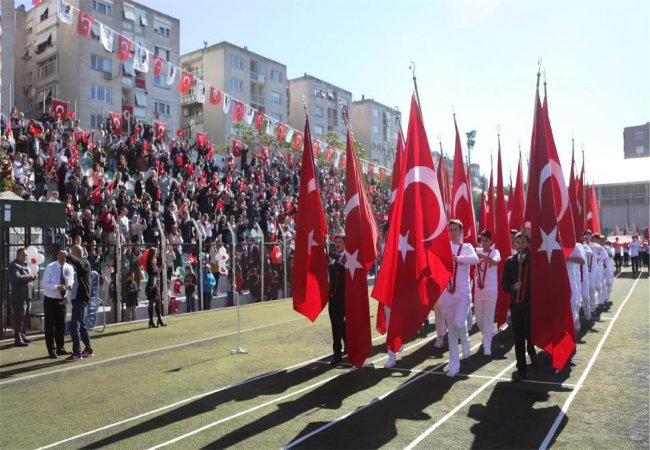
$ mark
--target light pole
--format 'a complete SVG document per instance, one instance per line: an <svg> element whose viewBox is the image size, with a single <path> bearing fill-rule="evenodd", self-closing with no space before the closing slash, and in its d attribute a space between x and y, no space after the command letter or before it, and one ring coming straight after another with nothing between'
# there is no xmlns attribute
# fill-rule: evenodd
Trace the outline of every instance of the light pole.
<svg viewBox="0 0 650 450"><path fill-rule="evenodd" d="M472 150L475 143L475 138L477 131L475 130L470 130L472 131L466 133L467 139L468 162L468 166L472 165L471 164L471 150Z"/></svg>

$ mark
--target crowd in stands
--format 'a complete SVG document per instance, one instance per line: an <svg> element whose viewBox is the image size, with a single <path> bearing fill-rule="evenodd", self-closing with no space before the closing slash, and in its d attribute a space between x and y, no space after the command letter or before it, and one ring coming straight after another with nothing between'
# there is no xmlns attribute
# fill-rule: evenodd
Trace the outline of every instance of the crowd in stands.
<svg viewBox="0 0 650 450"><path fill-rule="evenodd" d="M300 177L300 154L289 156L288 150L277 146L263 146L258 142L233 141L233 145L220 149L179 132L171 139L160 139L150 124L128 123L128 130L114 130L109 121L92 130L73 116L61 119L45 112L39 119L28 119L14 107L9 115L1 114L1 149L11 164L9 178L14 192L26 199L65 203L67 219L66 245L82 244L93 269L99 271L108 266L107 280L113 279L112 296L115 297L114 251L118 238L122 244L124 265L140 281L139 261L147 247L160 247L164 238L168 254L160 256L169 278L187 263L197 264L198 241L202 236L207 266L217 279L219 270L215 260L218 248L224 245L230 254L233 241L232 230L236 233L236 289L249 288L257 300L276 298L284 275L282 264L268 257L273 245L263 245L265 293L256 288L261 284L261 259L259 242L274 243L291 242L294 235ZM328 230L332 237L344 230L345 190L345 169L322 163L318 168L320 186ZM369 179L369 193L380 229L385 230L391 189ZM290 274L291 245L287 245L287 270Z"/></svg>

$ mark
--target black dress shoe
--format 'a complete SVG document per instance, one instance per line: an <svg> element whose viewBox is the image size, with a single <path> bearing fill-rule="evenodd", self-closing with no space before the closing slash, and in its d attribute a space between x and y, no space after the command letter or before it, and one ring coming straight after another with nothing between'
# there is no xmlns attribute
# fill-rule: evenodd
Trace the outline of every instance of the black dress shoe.
<svg viewBox="0 0 650 450"><path fill-rule="evenodd" d="M334 355L331 360L330 363L330 365L336 365L342 362L342 356L340 355Z"/></svg>
<svg viewBox="0 0 650 450"><path fill-rule="evenodd" d="M517 371L512 374L512 381L515 382L520 382L526 379L526 374L518 371Z"/></svg>
<svg viewBox="0 0 650 450"><path fill-rule="evenodd" d="M16 341L14 344L15 347L27 347L29 344L27 342L23 341Z"/></svg>
<svg viewBox="0 0 650 450"><path fill-rule="evenodd" d="M60 356L66 355L71 354L63 348L61 348L56 350L56 354L59 356Z"/></svg>
<svg viewBox="0 0 650 450"><path fill-rule="evenodd" d="M31 340L27 338L24 335L22 341L23 341L28 344L32 343L31 342Z"/></svg>
<svg viewBox="0 0 650 450"><path fill-rule="evenodd" d="M49 354L48 354L50 359L58 359L58 356L56 352L49 352Z"/></svg>

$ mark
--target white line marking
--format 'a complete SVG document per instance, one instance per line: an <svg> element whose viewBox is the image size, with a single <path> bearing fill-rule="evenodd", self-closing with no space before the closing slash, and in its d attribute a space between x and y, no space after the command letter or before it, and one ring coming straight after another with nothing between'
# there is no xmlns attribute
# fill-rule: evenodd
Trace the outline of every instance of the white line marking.
<svg viewBox="0 0 650 450"><path fill-rule="evenodd" d="M196 340L155 349L147 350L114 357L87 363L83 363L79 365L67 366L63 368L7 380L0 382L0 386L19 381L22 381L52 374L78 369L85 368L133 357L170 350L225 337L238 334L234 332L203 338ZM297 321L305 319L303 317L255 327L241 331L241 333L249 332Z"/></svg>
<svg viewBox="0 0 650 450"><path fill-rule="evenodd" d="M569 396L562 407L557 417L540 446L540 450L546 450L548 447L558 428L566 414L572 402L582 386L592 367L609 334L625 305L630 298L638 282L643 271L640 271L635 281L623 302L622 302L615 315L610 322L608 328L598 344L586 368L581 375L574 389Z"/></svg>
<svg viewBox="0 0 650 450"><path fill-rule="evenodd" d="M419 371L420 373L409 380L377 397L373 399L369 402L341 416L334 420L329 422L307 434L291 442L282 448L283 450L287 450L299 444L326 429L367 408L384 399L414 382L434 372L441 367L448 363L449 359L448 359L443 362L426 371ZM482 344L480 343L471 348L473 350L479 348ZM393 370L393 368L388 370Z"/></svg>
<svg viewBox="0 0 650 450"><path fill-rule="evenodd" d="M428 429L406 447L405 450L411 450L440 426L443 424L458 411L477 396L488 387L496 380L502 377L503 374L510 370L517 364L515 360L496 375L490 379L458 405L435 423Z"/></svg>
<svg viewBox="0 0 650 450"><path fill-rule="evenodd" d="M226 417L214 422L205 425L199 428L184 434L173 439L162 443L148 449L150 450L154 450L177 442L181 440L199 433L213 427L225 422L257 410L263 407L268 406L315 387L358 369L351 369L338 374L323 381L316 382L297 391L285 395L281 397L270 400L264 403L240 412L234 415ZM433 340L435 336L422 340L404 349L404 351L417 347ZM387 355L377 358L369 364L373 364L387 358Z"/></svg>

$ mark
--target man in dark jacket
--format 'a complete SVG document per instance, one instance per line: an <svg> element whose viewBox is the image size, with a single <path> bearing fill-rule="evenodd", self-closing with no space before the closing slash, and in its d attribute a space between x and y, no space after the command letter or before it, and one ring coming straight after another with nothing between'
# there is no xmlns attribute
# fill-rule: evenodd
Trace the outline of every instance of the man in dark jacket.
<svg viewBox="0 0 650 450"><path fill-rule="evenodd" d="M87 259L83 257L82 249L79 245L72 247L71 254L66 258L68 263L73 266L75 274L71 297L72 299L72 309L70 333L73 343L73 349L72 354L64 361L69 362L74 362L79 360L83 357L90 357L94 356L85 322L86 318L87 307L90 302L92 296L91 289L91 274L92 270L90 264ZM81 339L86 347L81 352L80 341Z"/></svg>
<svg viewBox="0 0 650 450"><path fill-rule="evenodd" d="M328 310L331 322L333 342L333 357L330 364L337 364L341 362L344 351L346 330L345 329L345 243L344 236L337 236L334 240L335 252L330 254L328 267L329 279L329 297Z"/></svg>
<svg viewBox="0 0 650 450"><path fill-rule="evenodd" d="M502 289L511 294L511 302L510 306L512 326L515 343L515 352L517 364L517 371L512 374L513 381L521 381L527 377L526 352L528 352L533 367L537 366L537 356L535 348L531 341L531 261L528 247L529 243L529 237L518 232L515 241L517 252L506 260L501 282Z"/></svg>
<svg viewBox="0 0 650 450"><path fill-rule="evenodd" d="M28 341L25 335L30 316L31 308L31 293L32 282L39 276L35 273L30 272L26 264L26 252L25 248L19 248L17 252L16 259L10 263L8 268L11 291L10 298L14 313L13 326L14 324L14 345L18 347L23 347L28 345Z"/></svg>

